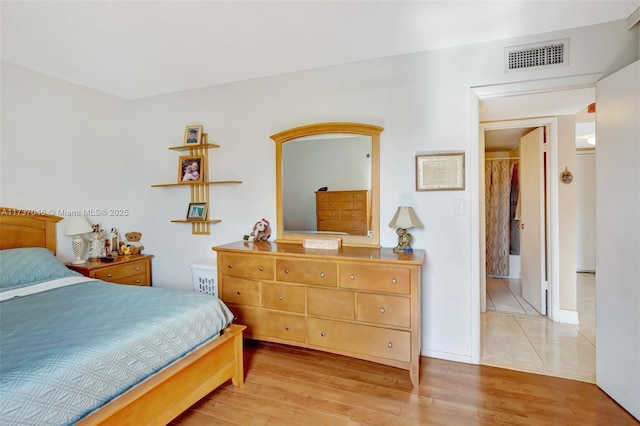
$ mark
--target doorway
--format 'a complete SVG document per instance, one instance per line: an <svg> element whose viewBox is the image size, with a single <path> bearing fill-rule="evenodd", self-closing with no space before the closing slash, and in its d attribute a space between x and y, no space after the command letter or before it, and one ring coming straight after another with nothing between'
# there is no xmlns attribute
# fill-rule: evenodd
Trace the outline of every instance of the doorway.
<svg viewBox="0 0 640 426"><path fill-rule="evenodd" d="M547 256L548 204L546 141L545 136L548 132L546 126L523 126L509 122L498 122L485 127L484 134L484 177L485 191L481 201L485 204L486 266L486 305L489 310L527 314L536 313L547 316L548 279ZM494 125L515 127L494 129Z"/></svg>

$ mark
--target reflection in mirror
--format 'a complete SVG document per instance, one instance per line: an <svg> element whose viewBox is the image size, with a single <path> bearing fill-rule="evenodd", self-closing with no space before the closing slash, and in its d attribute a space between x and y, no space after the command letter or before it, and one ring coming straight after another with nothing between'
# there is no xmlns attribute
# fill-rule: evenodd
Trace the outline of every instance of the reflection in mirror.
<svg viewBox="0 0 640 426"><path fill-rule="evenodd" d="M283 193L283 232L288 233L307 233L320 231L361 235L366 235L370 228L370 195L372 177L371 168L371 136L340 134L327 134L314 137L305 137L292 140L282 147Z"/></svg>
<svg viewBox="0 0 640 426"><path fill-rule="evenodd" d="M355 123L321 123L290 129L271 136L276 143L276 160L277 242L301 242L311 234L318 234L340 237L343 245L379 246L379 137L382 127Z"/></svg>

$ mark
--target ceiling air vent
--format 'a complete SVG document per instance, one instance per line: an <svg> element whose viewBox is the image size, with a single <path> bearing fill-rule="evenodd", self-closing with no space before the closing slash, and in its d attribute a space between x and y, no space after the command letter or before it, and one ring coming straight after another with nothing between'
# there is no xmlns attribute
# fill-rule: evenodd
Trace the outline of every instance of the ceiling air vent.
<svg viewBox="0 0 640 426"><path fill-rule="evenodd" d="M568 65L568 55L569 39L558 40L526 45L514 46L505 48L505 72L510 72L535 69L536 70Z"/></svg>

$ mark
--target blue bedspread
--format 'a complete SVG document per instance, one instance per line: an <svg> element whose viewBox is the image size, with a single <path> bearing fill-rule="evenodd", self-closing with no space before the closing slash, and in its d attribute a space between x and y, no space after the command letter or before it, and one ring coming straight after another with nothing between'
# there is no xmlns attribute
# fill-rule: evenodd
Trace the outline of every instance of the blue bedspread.
<svg viewBox="0 0 640 426"><path fill-rule="evenodd" d="M97 281L91 281L10 300L0 303L0 425L51 425L72 424L151 375L214 337L231 322L233 316L226 306L214 297L194 292L111 284Z"/></svg>

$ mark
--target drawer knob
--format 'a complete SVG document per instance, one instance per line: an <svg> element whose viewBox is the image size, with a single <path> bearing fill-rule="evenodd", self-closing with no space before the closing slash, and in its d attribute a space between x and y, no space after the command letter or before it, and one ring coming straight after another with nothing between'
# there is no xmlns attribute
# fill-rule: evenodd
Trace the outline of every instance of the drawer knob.
<svg viewBox="0 0 640 426"><path fill-rule="evenodd" d="M228 268L230 269L234 266L232 264L228 264Z"/></svg>
<svg viewBox="0 0 640 426"><path fill-rule="evenodd" d="M288 268L287 270L286 268L284 271L285 274L288 274L289 272Z"/></svg>
<svg viewBox="0 0 640 426"><path fill-rule="evenodd" d="M241 291L239 289L236 293L237 295L241 295Z"/></svg>
<svg viewBox="0 0 640 426"><path fill-rule="evenodd" d="M286 327L285 325L285 330L288 331L290 331L290 327L288 324Z"/></svg>
<svg viewBox="0 0 640 426"><path fill-rule="evenodd" d="M110 277L108 278L112 277L112 275L110 272L108 275L107 273L107 277Z"/></svg>
<svg viewBox="0 0 640 426"><path fill-rule="evenodd" d="M384 307L381 307L379 311L381 313L385 313L385 311Z"/></svg>
<svg viewBox="0 0 640 426"><path fill-rule="evenodd" d="M261 273L264 269L261 265L258 269Z"/></svg>
<svg viewBox="0 0 640 426"><path fill-rule="evenodd" d="M325 335L326 335L324 331L319 334L323 337L325 337Z"/></svg>
<svg viewBox="0 0 640 426"><path fill-rule="evenodd" d="M281 301L285 299L284 298L282 295L277 298Z"/></svg>
<svg viewBox="0 0 640 426"><path fill-rule="evenodd" d="M141 282L138 278L135 282L137 283L135 284L139 284Z"/></svg>
<svg viewBox="0 0 640 426"><path fill-rule="evenodd" d="M136 269L135 267L136 271L140 271L140 267L136 267Z"/></svg>
<svg viewBox="0 0 640 426"><path fill-rule="evenodd" d="M388 343L387 347L391 349L393 346L394 345L390 342L391 343Z"/></svg>
<svg viewBox="0 0 640 426"><path fill-rule="evenodd" d="M397 279L393 278L391 282L393 283L391 284L397 284Z"/></svg>
<svg viewBox="0 0 640 426"><path fill-rule="evenodd" d="M352 280L355 280L355 275L350 275L350 277L348 277Z"/></svg>
<svg viewBox="0 0 640 426"><path fill-rule="evenodd" d="M325 273L323 272L321 272L320 275L321 277L325 277Z"/></svg>

